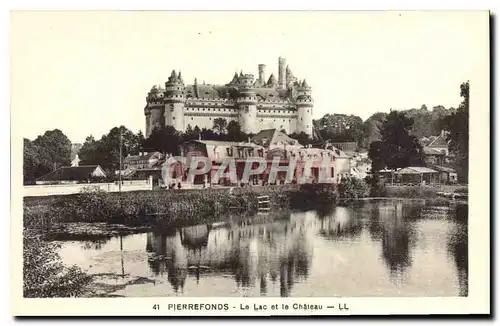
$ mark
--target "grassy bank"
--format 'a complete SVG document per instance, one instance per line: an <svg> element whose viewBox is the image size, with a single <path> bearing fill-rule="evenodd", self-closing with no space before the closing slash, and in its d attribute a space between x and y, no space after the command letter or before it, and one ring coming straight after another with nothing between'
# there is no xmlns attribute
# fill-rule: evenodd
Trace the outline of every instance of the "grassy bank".
<svg viewBox="0 0 500 326"><path fill-rule="evenodd" d="M468 188L464 186L456 185L446 185L426 186L420 185L422 186L386 186L385 189L386 192L385 197L398 198L420 198L429 199L436 198L438 192L453 193L468 193Z"/></svg>
<svg viewBox="0 0 500 326"><path fill-rule="evenodd" d="M306 209L326 203L333 203L335 199L335 191L330 187L325 187L318 185L286 185L282 186L256 187L252 188L235 188L231 195L228 189L182 190L146 191L115 193L110 193L94 191L71 195L42 197L30 197L24 198L24 226L30 228L48 228L58 223L81 222L93 223L100 222L138 226L148 225L173 227L187 225L192 225L218 219L227 214L256 213L258 206L258 196L269 195L271 211L287 208L296 209Z"/></svg>

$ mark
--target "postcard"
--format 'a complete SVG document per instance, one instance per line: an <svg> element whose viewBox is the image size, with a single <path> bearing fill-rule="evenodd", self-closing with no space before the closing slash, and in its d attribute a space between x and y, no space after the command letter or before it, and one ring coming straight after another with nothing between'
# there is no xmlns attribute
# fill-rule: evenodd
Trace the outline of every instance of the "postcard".
<svg viewBox="0 0 500 326"><path fill-rule="evenodd" d="M11 16L11 286L14 316L192 316L381 315L490 314L490 12L484 11L78 11L12 11Z"/></svg>

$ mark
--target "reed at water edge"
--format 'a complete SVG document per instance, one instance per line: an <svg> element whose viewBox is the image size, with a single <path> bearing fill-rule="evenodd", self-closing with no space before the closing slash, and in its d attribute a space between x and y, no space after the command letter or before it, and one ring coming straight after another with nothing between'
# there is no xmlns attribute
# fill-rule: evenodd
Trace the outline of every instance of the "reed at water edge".
<svg viewBox="0 0 500 326"><path fill-rule="evenodd" d="M286 185L249 188L237 188L230 194L228 189L178 190L144 191L115 193L110 193L99 191L92 191L71 195L43 197L30 197L24 198L24 227L47 228L57 223L76 222L100 222L115 223L138 226L149 225L166 225L171 226L192 225L218 219L228 214L237 214L257 212L258 208L257 196L268 195L270 200L271 210L294 209L309 209L318 204L333 204L336 198L335 190L331 187L320 185Z"/></svg>

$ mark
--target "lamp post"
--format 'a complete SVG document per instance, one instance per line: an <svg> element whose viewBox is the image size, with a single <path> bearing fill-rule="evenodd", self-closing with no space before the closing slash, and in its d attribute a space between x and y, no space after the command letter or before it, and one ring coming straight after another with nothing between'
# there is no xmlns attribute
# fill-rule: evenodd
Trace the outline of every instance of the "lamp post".
<svg viewBox="0 0 500 326"><path fill-rule="evenodd" d="M120 126L120 130L119 147L119 191L121 194L122 180L122 130Z"/></svg>

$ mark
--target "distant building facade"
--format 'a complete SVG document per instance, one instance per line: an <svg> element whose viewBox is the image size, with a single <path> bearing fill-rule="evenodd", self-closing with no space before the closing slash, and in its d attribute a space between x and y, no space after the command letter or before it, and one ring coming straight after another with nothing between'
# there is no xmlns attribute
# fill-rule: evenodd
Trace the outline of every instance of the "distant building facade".
<svg viewBox="0 0 500 326"><path fill-rule="evenodd" d="M254 79L254 74L236 73L230 82L223 85L201 84L195 79L193 84L185 84L180 73L172 72L164 88L160 86L153 86L146 99L147 104L144 110L145 118L145 134L147 138L154 129L172 125L177 131L185 131L188 126L211 129L215 119L222 118L231 121L237 121L245 133L256 133L263 129L275 129L284 130L288 133L303 132L311 136L313 135L313 101L311 93L311 89L305 80L300 81L295 78L285 59L280 57L278 61L278 79L273 74L266 80L265 64L258 65L258 78Z"/></svg>
<svg viewBox="0 0 500 326"><path fill-rule="evenodd" d="M163 157L162 153L156 152L141 152L137 155L130 155L125 158L123 162L123 167L125 170L130 169L138 169L151 168L157 165Z"/></svg>

